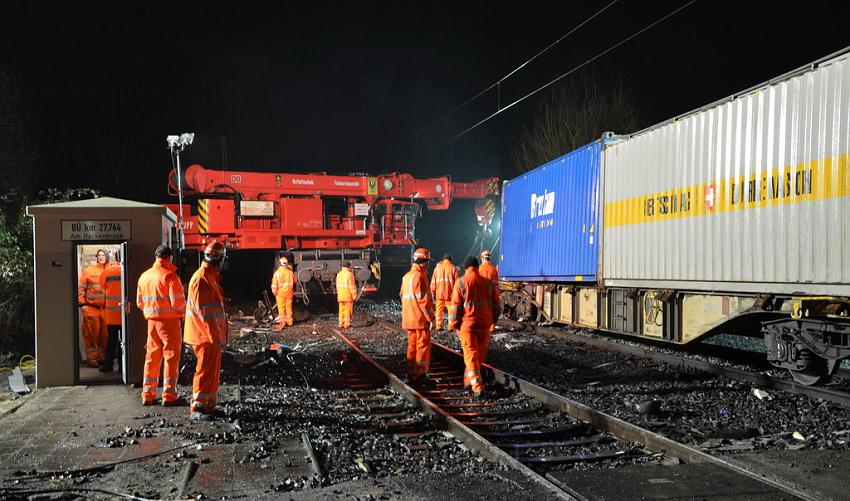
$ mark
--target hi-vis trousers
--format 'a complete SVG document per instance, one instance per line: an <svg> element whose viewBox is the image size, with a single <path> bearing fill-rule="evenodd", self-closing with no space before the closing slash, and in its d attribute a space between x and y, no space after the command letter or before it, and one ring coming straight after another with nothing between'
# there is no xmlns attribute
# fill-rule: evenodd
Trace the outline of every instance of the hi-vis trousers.
<svg viewBox="0 0 850 501"><path fill-rule="evenodd" d="M489 328L482 330L462 330L458 332L462 347L465 365L464 380L464 385L470 385L473 392L480 393L483 389L483 382L481 374L481 366L486 358L489 349L490 333Z"/></svg>
<svg viewBox="0 0 850 501"><path fill-rule="evenodd" d="M142 397L143 402L149 402L155 399L159 382L160 368L164 359L163 382L162 402L171 402L177 399L177 392L176 392L182 342L182 331L179 317L170 319L148 319L148 332L144 370L144 377Z"/></svg>

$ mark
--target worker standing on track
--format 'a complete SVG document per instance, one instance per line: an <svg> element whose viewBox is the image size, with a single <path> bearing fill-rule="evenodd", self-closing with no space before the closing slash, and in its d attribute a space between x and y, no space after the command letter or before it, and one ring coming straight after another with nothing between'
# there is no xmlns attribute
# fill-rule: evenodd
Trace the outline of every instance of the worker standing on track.
<svg viewBox="0 0 850 501"><path fill-rule="evenodd" d="M145 347L145 377L142 389L142 405L152 405L154 401L159 380L159 369L165 359L165 366L162 381L162 406L176 405L179 401L177 397L177 380L180 370L180 351L183 345L180 329L180 321L186 313L186 298L180 278L176 275L177 267L173 265L171 248L166 245L160 245L154 252L155 262L139 278L139 283L136 289L136 304L148 322L148 341Z"/></svg>
<svg viewBox="0 0 850 501"><path fill-rule="evenodd" d="M486 279L491 280L498 289L499 276L497 267L491 264L491 256L490 251L485 249L481 252L480 257L479 274ZM491 328L492 333L495 329L495 321L494 324ZM482 359L482 364L486 358L486 350L485 355Z"/></svg>
<svg viewBox="0 0 850 501"><path fill-rule="evenodd" d="M288 259L284 250L278 253L279 266L273 275L271 286L273 294L276 298L279 316L279 323L275 330L281 330L286 326L293 326L293 314L292 307L294 295L294 289L297 282L297 278L295 274L289 266Z"/></svg>
<svg viewBox="0 0 850 501"><path fill-rule="evenodd" d="M81 308L82 318L82 332L86 354L86 362L89 367L98 367L103 357L107 338L107 332L104 305L104 292L99 280L108 263L108 256L105 250L101 249L96 252L96 263L85 268L80 276L78 284L78 304Z"/></svg>
<svg viewBox="0 0 850 501"><path fill-rule="evenodd" d="M481 366L486 355L489 344L491 329L496 320L500 307L499 289L493 282L479 275L477 259L471 256L466 258L463 265L465 273L458 281L454 289L449 312L450 328L459 332L465 364L464 385L470 386L474 396L479 399L485 395L481 373Z"/></svg>
<svg viewBox="0 0 850 501"><path fill-rule="evenodd" d="M351 268L351 264L348 260L342 262L342 266L336 277L336 288L339 307L338 320L338 326L341 328L350 328L354 302L357 298L357 288L355 278Z"/></svg>
<svg viewBox="0 0 850 501"><path fill-rule="evenodd" d="M104 291L105 315L108 338L106 342L105 353L101 360L99 371L106 373L112 372L122 325L123 292L121 286L121 279L123 266L117 253L110 264L100 275L99 282Z"/></svg>
<svg viewBox="0 0 850 501"><path fill-rule="evenodd" d="M443 326L444 310L448 309L454 285L458 278L458 270L453 264L451 254L445 253L441 261L436 266L432 275L430 287L436 306L436 320L435 329L443 330Z"/></svg>
<svg viewBox="0 0 850 501"><path fill-rule="evenodd" d="M204 251L204 260L200 267L193 275L189 283L184 332L184 343L192 345L197 360L193 384L190 420L211 421L217 404L217 394L219 386L222 350L227 346L228 332L223 292L219 283L221 277L220 270L226 259L226 248L219 242L211 242Z"/></svg>
<svg viewBox="0 0 850 501"><path fill-rule="evenodd" d="M400 293L402 308L402 326L408 333L408 342L406 359L408 376L411 383L418 386L428 386L433 384L427 375L430 366L431 350L431 329L434 323L434 306L427 279L427 265L430 260L430 253L427 249L419 248L414 252L414 260L410 271L403 276Z"/></svg>

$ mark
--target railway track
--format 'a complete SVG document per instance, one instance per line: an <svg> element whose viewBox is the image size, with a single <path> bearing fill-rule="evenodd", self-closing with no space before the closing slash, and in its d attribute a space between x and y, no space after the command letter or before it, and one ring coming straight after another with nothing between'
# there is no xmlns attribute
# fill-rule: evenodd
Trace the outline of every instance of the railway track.
<svg viewBox="0 0 850 501"><path fill-rule="evenodd" d="M764 389L772 389L829 401L850 408L850 393L822 386L809 386L800 384L792 380L770 376L694 358L686 354L670 353L669 346L665 352L646 347L578 334L550 327L534 326L537 332L562 338L596 348L615 352L635 357L647 359L678 367L691 369L749 383Z"/></svg>
<svg viewBox="0 0 850 501"><path fill-rule="evenodd" d="M560 469L560 465L615 460L631 465L623 468L605 469L606 473L622 470L624 474L673 475L678 486L687 485L689 495L698 495L700 487L709 495L714 487L705 484L707 478L723 478L727 495L758 495L787 499L816 499L809 495L733 464L591 408L488 365L485 370L491 380L488 387L496 389L494 398L476 402L462 388L463 361L460 354L434 342L430 375L436 384L434 388L415 390L376 359L387 353L371 352L367 341L359 345L357 333L344 333L325 323L324 327L335 334L368 364L385 376L390 388L407 399L415 408L431 416L432 421L487 459L521 472L560 499L621 499L657 494L650 479L643 493L599 494L606 489L574 469ZM401 334L399 327L375 318L370 327ZM664 456L666 466L636 464Z"/></svg>

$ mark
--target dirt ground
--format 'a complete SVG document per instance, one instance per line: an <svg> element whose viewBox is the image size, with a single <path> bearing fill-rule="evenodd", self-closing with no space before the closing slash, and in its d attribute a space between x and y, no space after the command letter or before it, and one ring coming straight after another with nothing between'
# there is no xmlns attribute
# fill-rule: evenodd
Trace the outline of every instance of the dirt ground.
<svg viewBox="0 0 850 501"><path fill-rule="evenodd" d="M152 499L202 498L369 499L456 499L461 492L465 499L547 499L547 493L523 477L486 461L437 430L417 439L418 447L405 438L375 431L367 414L340 407L339 400L353 395L341 376L346 369L348 347L328 336L308 320L281 334L237 338L235 334L244 325L234 321L230 350L250 356L270 340L292 348L290 357L269 362L269 358L257 358L260 367L248 368L225 356L219 400L220 417L212 423L190 422L188 407L141 406L139 389L122 385L82 386L41 389L19 400L0 402L0 498L21 498L40 492L49 496L112 498L122 494ZM303 432L309 436L325 471L323 480L316 476L302 440ZM192 360L181 376L178 392L185 397L191 392ZM197 466L197 471L187 479L187 471Z"/></svg>

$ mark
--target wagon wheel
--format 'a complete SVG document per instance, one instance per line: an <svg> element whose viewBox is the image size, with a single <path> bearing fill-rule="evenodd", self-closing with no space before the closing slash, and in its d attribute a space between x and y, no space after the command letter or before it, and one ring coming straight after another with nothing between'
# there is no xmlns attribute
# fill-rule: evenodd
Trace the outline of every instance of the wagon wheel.
<svg viewBox="0 0 850 501"><path fill-rule="evenodd" d="M804 369L797 370L789 369L790 372L795 381L803 385L809 386L821 384L828 382L837 369L840 364L840 360L827 360L817 356L808 349L805 349L800 351L800 359L806 362Z"/></svg>

